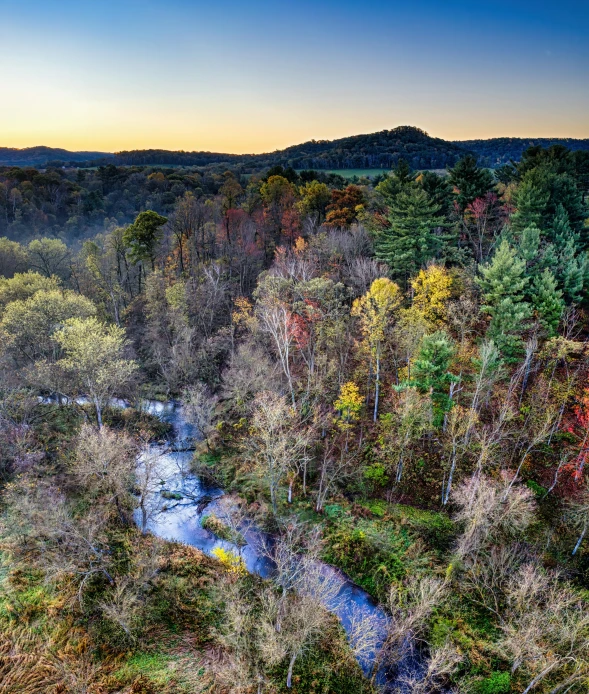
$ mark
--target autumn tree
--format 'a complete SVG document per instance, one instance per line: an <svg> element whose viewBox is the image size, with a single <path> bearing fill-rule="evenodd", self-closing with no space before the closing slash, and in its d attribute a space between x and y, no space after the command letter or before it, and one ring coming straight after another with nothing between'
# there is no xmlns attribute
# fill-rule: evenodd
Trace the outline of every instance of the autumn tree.
<svg viewBox="0 0 589 694"><path fill-rule="evenodd" d="M442 330L423 337L421 344L413 365L411 385L414 385L421 393L429 393L432 402L433 422L435 426L441 426L445 415L451 408L453 403L451 395L451 385L459 379L449 371L450 363L455 351L451 338Z"/></svg>
<svg viewBox="0 0 589 694"><path fill-rule="evenodd" d="M373 282L369 291L363 296L355 300L352 309L352 315L359 319L364 344L370 356L370 367L374 366L375 390L375 397L373 415L373 421L377 422L380 387L380 370L385 340L401 303L401 296L399 286L386 278L380 278Z"/></svg>
<svg viewBox="0 0 589 694"><path fill-rule="evenodd" d="M297 423L295 411L290 408L281 395L267 391L258 394L253 404L252 433L243 444L246 455L254 462L260 475L269 489L273 512L278 514L278 492L281 484L289 472L296 473L307 455L307 448L310 442L310 433ZM289 486L289 498L292 493L292 479Z"/></svg>
<svg viewBox="0 0 589 694"><path fill-rule="evenodd" d="M348 227L354 223L357 219L358 214L364 203L364 196L361 189L357 186L353 185L349 185L343 190L334 189L331 194L331 202L327 207L326 225L335 228L343 228Z"/></svg>
<svg viewBox="0 0 589 694"><path fill-rule="evenodd" d="M102 427L102 413L110 398L130 381L137 368L137 364L125 357L125 330L114 325L108 326L93 317L87 318L73 318L66 321L64 325L54 336L64 353L64 357L59 361L59 365L70 374L75 396L87 396L94 406L99 427Z"/></svg>

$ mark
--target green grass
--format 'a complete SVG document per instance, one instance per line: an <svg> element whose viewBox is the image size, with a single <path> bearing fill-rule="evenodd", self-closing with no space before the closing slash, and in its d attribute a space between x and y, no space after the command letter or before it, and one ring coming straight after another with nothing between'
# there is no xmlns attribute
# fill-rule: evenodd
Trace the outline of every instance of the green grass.
<svg viewBox="0 0 589 694"><path fill-rule="evenodd" d="M351 178L355 176L360 177L358 178L365 176L371 178L381 174L386 174L391 172L391 169L376 168L378 169L341 169L321 170L321 173L330 174L336 174L346 178Z"/></svg>

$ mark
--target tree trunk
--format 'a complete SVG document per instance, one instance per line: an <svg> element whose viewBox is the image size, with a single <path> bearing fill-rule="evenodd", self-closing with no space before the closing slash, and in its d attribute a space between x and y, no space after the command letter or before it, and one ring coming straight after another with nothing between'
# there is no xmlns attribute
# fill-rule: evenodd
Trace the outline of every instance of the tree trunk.
<svg viewBox="0 0 589 694"><path fill-rule="evenodd" d="M380 379L380 357L379 354L376 358L376 363L375 386L375 400L374 407L373 422L376 423L377 421L378 409L379 401Z"/></svg>
<svg viewBox="0 0 589 694"><path fill-rule="evenodd" d="M291 658L289 665L287 677L287 688L291 688L292 686L292 675L295 662L297 657L297 653L295 652Z"/></svg>
<svg viewBox="0 0 589 694"><path fill-rule="evenodd" d="M573 557L574 556L580 547L586 533L587 528L587 524L585 524L572 553Z"/></svg>
<svg viewBox="0 0 589 694"><path fill-rule="evenodd" d="M95 406L97 418L99 429L102 429L103 427L102 414L101 407L97 400L95 400Z"/></svg>

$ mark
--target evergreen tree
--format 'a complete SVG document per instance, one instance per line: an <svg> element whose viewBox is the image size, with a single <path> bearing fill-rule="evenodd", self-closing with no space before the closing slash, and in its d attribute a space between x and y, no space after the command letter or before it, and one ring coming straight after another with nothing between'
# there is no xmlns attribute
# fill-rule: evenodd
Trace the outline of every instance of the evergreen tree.
<svg viewBox="0 0 589 694"><path fill-rule="evenodd" d="M579 254L579 235L574 232L570 226L568 214L563 205L559 204L552 224L551 235L554 241L554 251L556 262L553 271L559 287L563 290L567 302L576 303L581 302L585 275L587 271L587 259L585 253Z"/></svg>
<svg viewBox="0 0 589 694"><path fill-rule="evenodd" d="M441 176L432 171L425 171L419 175L417 181L426 192L433 203L439 206L441 214L449 215L452 209L452 186L447 176Z"/></svg>
<svg viewBox="0 0 589 694"><path fill-rule="evenodd" d="M163 234L162 227L168 220L152 210L147 210L139 214L136 218L133 224L126 228L123 237L125 244L130 248L130 256L133 262L145 261L149 260L153 271L155 264L156 251Z"/></svg>
<svg viewBox="0 0 589 694"><path fill-rule="evenodd" d="M510 223L511 228L516 234L520 233L525 229L533 226L540 227L543 222L543 218L548 202L549 194L538 188L530 180L525 180L520 185L516 193L515 198L516 212L511 216Z"/></svg>
<svg viewBox="0 0 589 694"><path fill-rule="evenodd" d="M439 207L430 201L426 192L418 186L412 186L396 196L388 215L389 227L379 230L375 242L377 258L387 263L396 277L404 279L405 283L428 260L434 257L439 241L434 234L434 228L444 225L444 218L438 215Z"/></svg>
<svg viewBox="0 0 589 694"><path fill-rule="evenodd" d="M411 186L414 182L415 178L415 174L412 170L409 165L404 159L400 159L397 165L393 170L391 175L388 176L376 186L376 190L381 194L385 202L390 208L394 203L397 195Z"/></svg>
<svg viewBox="0 0 589 694"><path fill-rule="evenodd" d="M547 332L550 338L556 335L558 326L564 307L564 302L562 298L562 291L558 290L556 280L551 271L547 269L535 278L532 290L532 302L541 324Z"/></svg>
<svg viewBox="0 0 589 694"><path fill-rule="evenodd" d="M443 422L445 413L450 410L452 403L449 392L450 384L457 381L457 377L449 371L449 365L455 351L454 345L451 339L445 331L439 331L423 337L412 371L413 377L411 385L415 386L421 392L430 394L433 407L433 424L440 427Z"/></svg>
<svg viewBox="0 0 589 694"><path fill-rule="evenodd" d="M456 200L462 214L466 207L476 199L484 196L485 194L493 189L495 184L493 176L488 169L480 168L477 165L476 159L473 155L468 155L457 162L454 168L450 169L449 182L457 189Z"/></svg>
<svg viewBox="0 0 589 694"><path fill-rule="evenodd" d="M525 300L525 292L529 279L525 273L525 261L518 257L514 249L509 245L508 241L504 239L497 250L491 262L483 266L479 266L480 274L477 280L482 292L484 304L480 309L489 314L491 321L487 333L506 357L514 357L521 349L521 333L525 326L525 322L531 315L530 305Z"/></svg>

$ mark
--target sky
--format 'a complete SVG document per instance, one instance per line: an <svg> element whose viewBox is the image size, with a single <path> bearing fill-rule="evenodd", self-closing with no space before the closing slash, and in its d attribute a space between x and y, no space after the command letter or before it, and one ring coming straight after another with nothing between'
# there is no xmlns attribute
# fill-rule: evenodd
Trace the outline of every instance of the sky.
<svg viewBox="0 0 589 694"><path fill-rule="evenodd" d="M504 136L589 138L589 0L470 0L311 0L0 0L0 146L21 147L44 145L74 150L117 151L128 149L159 148L243 153L271 151L312 139L330 139L409 125L419 126L433 136L458 140Z"/></svg>

